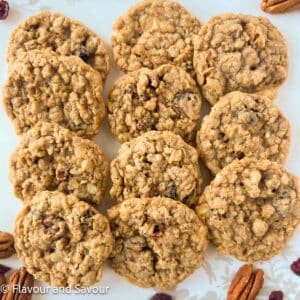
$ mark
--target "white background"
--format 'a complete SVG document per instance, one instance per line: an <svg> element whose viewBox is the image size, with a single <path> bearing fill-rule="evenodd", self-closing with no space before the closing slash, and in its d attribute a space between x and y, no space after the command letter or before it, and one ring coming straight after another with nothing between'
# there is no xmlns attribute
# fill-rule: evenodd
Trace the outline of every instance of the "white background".
<svg viewBox="0 0 300 300"><path fill-rule="evenodd" d="M288 170L300 176L300 17L300 10L277 16L266 15L259 9L259 0L178 0L204 23L212 16L225 12L243 13L268 16L277 27L282 31L286 38L289 46L290 64L289 77L279 93L277 103L292 124L293 131L291 151L286 166ZM9 0L11 8L8 19L0 22L0 87L6 80L7 67L5 58L8 39L11 30L22 20L38 11L48 9L60 12L70 17L79 19L105 39L109 43L112 25L115 19L138 1L132 0L85 0L23 0L15 1ZM226 291L233 275L236 270L242 263L230 257L222 257L210 248L204 267L196 272L174 290L169 292L178 300L218 300L225 299ZM22 206L13 195L10 183L8 179L8 161L10 154L17 144L19 139L14 133L12 126L2 109L0 109L0 116L0 230L12 232L15 215ZM300 255L300 230L295 236L282 254L265 263L256 265L263 268L266 272L265 286L258 299L268 299L269 291L281 289L285 292L285 299L294 300L300 299L300 277L295 276L289 269L289 264ZM137 299L141 300L150 298L156 291L149 289L142 289L135 287L116 275L106 267L99 286L110 286L108 296L94 295L35 295L33 299L96 299ZM95 140L104 150L110 160L114 157L119 146L114 137L110 134L106 122L99 136ZM105 97L111 85L120 73L114 65L106 84L105 91ZM14 257L0 262L13 267L19 266L18 260ZM111 205L111 201L107 196L105 205Z"/></svg>

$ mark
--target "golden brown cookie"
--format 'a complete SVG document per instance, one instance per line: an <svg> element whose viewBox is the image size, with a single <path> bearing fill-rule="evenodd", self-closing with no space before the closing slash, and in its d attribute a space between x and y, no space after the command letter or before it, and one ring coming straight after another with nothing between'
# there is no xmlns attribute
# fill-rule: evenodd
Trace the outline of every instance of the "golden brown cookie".
<svg viewBox="0 0 300 300"><path fill-rule="evenodd" d="M286 171L278 163L267 160L257 160L253 158L246 158L240 161L236 161L229 165L219 172L211 183L205 190L200 199L195 213L208 225L210 240L222 254L234 256L240 260L250 262L266 260L280 253L294 232L300 220L300 202L297 178Z"/></svg>
<svg viewBox="0 0 300 300"><path fill-rule="evenodd" d="M10 37L7 55L8 62L13 63L19 53L37 49L42 50L50 50L55 52L60 55L67 56L78 56L86 63L90 65L99 72L103 81L105 80L110 68L110 62L108 49L103 40L94 32L78 21L69 18L61 14L52 12L44 11L30 17L17 26L12 33Z"/></svg>
<svg viewBox="0 0 300 300"><path fill-rule="evenodd" d="M102 80L98 73L92 68L76 56L60 56L51 51L39 50L33 50L19 55L10 68L8 79L3 90L3 101L4 107L9 117L13 122L17 134L22 134L26 132L31 128L39 121L54 122L70 130L83 137L91 137L95 135L99 132L102 121L105 115L105 106L102 97Z"/></svg>
<svg viewBox="0 0 300 300"><path fill-rule="evenodd" d="M111 130L118 138L121 142L125 142L146 132L153 130L157 130L161 131L168 130L173 132L179 135L189 143L194 139L195 135L196 124L200 117L201 101L201 96L194 80L182 69L173 65L163 65L155 69L151 70L147 68L143 68L125 75L115 82L111 90L108 101L108 118Z"/></svg>
<svg viewBox="0 0 300 300"><path fill-rule="evenodd" d="M194 66L203 97L213 105L219 100L219 98L230 92L238 90L242 92L253 93L260 92L267 89L274 89L283 83L287 76L288 66L288 55L287 46L284 38L277 28L266 18L239 14L223 14L213 18L203 26L195 39Z"/></svg>
<svg viewBox="0 0 300 300"><path fill-rule="evenodd" d="M186 71L194 75L193 62L193 55L194 47L193 40L200 28L200 22L178 3L166 0L146 0L138 3L116 21L113 27L112 40L111 38L115 59L118 65L123 71L128 72L140 69L142 67L155 68L163 64L174 64L182 68Z"/></svg>
<svg viewBox="0 0 300 300"><path fill-rule="evenodd" d="M191 146L185 143L181 137L169 131L150 131L132 140L121 145L117 156L111 163L111 172L112 186L110 192L111 196L119 202L129 198L137 197L151 197L160 196L169 198L180 201L190 206L197 202L201 192L202 180L202 175L199 168L197 151Z"/></svg>
<svg viewBox="0 0 300 300"><path fill-rule="evenodd" d="M11 156L10 163L10 181L12 182L15 195L23 201L28 201L39 192L46 190L53 191L57 190L68 194L72 193L81 200L94 204L99 204L102 200L107 186L109 173L109 164L100 147L92 141L78 137L76 134L53 123L40 122L25 134L22 138L20 143Z"/></svg>
<svg viewBox="0 0 300 300"><path fill-rule="evenodd" d="M167 198L154 197L156 198L129 199L115 206L108 211L108 216L115 241L115 246L111 256L111 263L114 270L119 274L138 286L147 288L152 287L160 289L170 289L183 280L202 265L207 245L207 241L206 236L207 232L206 228L193 211L181 203Z"/></svg>
<svg viewBox="0 0 300 300"><path fill-rule="evenodd" d="M99 281L102 275L103 263L110 254L113 246L113 239L107 219L103 216L94 208L90 205L82 201L73 195L67 195L60 192L53 192L45 191L34 196L32 200L27 202L17 217L15 223L15 246L18 257L28 270L36 279L54 286L63 287L84 287L89 286Z"/></svg>
<svg viewBox="0 0 300 300"><path fill-rule="evenodd" d="M291 129L289 121L283 115L279 109L268 99L262 96L237 92L233 92L221 98L219 102L213 106L209 114L204 118L201 128L197 134L197 147L199 155L203 160L207 166L213 173L217 173L224 167L234 161L249 156L259 159L268 159L283 164L287 157L289 149L291 136Z"/></svg>

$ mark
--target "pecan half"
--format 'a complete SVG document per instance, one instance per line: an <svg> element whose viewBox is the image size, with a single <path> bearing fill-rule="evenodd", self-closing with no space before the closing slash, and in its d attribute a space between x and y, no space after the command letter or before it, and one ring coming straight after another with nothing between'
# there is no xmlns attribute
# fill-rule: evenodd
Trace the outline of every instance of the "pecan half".
<svg viewBox="0 0 300 300"><path fill-rule="evenodd" d="M300 4L300 0L262 0L261 5L262 10L268 13L274 13L274 14L278 13L282 13L286 11L295 6Z"/></svg>
<svg viewBox="0 0 300 300"><path fill-rule="evenodd" d="M263 270L259 269L255 270L252 264L246 264L241 267L237 272L232 281L227 294L227 300L254 300L258 294L262 287L264 282L264 274Z"/></svg>
<svg viewBox="0 0 300 300"><path fill-rule="evenodd" d="M4 265L0 264L0 287L6 284L6 282L5 273L9 271L10 269L11 268ZM0 300L1 300L4 293L2 287L0 290Z"/></svg>
<svg viewBox="0 0 300 300"><path fill-rule="evenodd" d="M13 236L9 233L0 231L0 258L7 258L11 256L15 253L14 244L14 240Z"/></svg>
<svg viewBox="0 0 300 300"><path fill-rule="evenodd" d="M32 297L32 291L30 291L30 288L33 288L34 284L34 279L32 275L28 273L24 267L22 267L13 273L9 280L8 285L8 290L5 294L2 300L30 300Z"/></svg>

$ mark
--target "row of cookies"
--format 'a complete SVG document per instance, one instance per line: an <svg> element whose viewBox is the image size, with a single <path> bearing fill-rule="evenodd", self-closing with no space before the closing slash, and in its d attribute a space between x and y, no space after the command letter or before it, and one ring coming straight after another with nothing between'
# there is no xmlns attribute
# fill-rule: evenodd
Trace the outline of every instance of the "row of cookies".
<svg viewBox="0 0 300 300"><path fill-rule="evenodd" d="M151 131L123 144L120 148L118 155L111 163L111 169L112 187L110 192L112 197L121 202L134 197L138 197L137 202L144 198L162 196L181 202L194 210L198 216L208 228L208 238L222 254L234 256L240 260L251 262L267 260L280 253L293 234L300 221L300 195L297 178L286 171L282 165L277 162L266 159L262 157L258 159L250 156L234 160L219 171L209 185L202 191L201 187L202 177L199 167L197 152L193 147L185 143L178 135L168 132Z"/></svg>
<svg viewBox="0 0 300 300"><path fill-rule="evenodd" d="M74 56L74 48L83 29L79 25L74 35L69 32L77 23L57 14L41 13L25 21L11 35L8 60L13 60L10 70L9 79L4 89L4 102L6 110L16 126L17 133L23 134L19 145L10 158L10 178L13 184L15 195L23 201L25 205L17 218L15 227L16 249L19 258L33 275L38 279L56 286L91 285L100 279L103 263L112 250L113 240L106 219L88 204L100 204L107 184L108 164L101 150L97 145L74 134L69 129L82 137L90 137L96 133L97 126L103 117L102 101L98 104L102 89L95 72L87 65ZM133 200L133 204L138 203L136 225L127 227L128 235L117 239L112 264L116 270L127 278L137 274L133 268L132 274L122 274L126 268L122 267L129 263L135 268L143 261L147 266L139 266L148 272L138 280L140 285L168 288L182 280L202 264L206 246L206 228L197 218L194 212L183 205L165 198L151 199L140 201ZM120 244L130 245L131 230L138 236L132 240L133 247L142 238L145 244L157 243L157 249L152 251L142 246L135 265L127 258L130 252L118 253ZM170 254L163 251L166 246L171 252L178 243L178 233L185 242L180 242L181 250L173 254L175 261L169 266ZM171 66L175 73L186 78L188 88L192 87L192 92L196 90L195 85L184 72ZM188 202L194 200L194 187L185 193L184 186L180 196ZM125 226L125 221L118 226L119 219L110 218L113 234L117 238L119 230L112 228ZM144 232L136 233L136 227L140 227L140 213L145 213ZM167 187L162 187L168 193L174 194L174 185L170 180ZM85 51L81 49L78 54L83 61L88 62ZM111 211L123 213L122 207L115 207ZM195 168L195 157L190 167L192 172ZM200 111L199 98L196 94L196 104ZM131 204L129 200L124 202L125 206ZM149 214L144 210L149 205ZM201 184L197 181L196 191ZM58 56L48 50L57 52ZM169 211L170 217L165 219ZM181 147L185 147L183 140ZM150 257L144 260L145 255ZM179 216L174 218L174 213ZM16 37L21 35L22 39Z"/></svg>
<svg viewBox="0 0 300 300"><path fill-rule="evenodd" d="M199 21L178 4L167 0L157 0L140 2L117 20L113 28L112 44L116 61L123 70L131 72L116 82L112 88L108 101L109 121L112 131L122 143L150 130L168 130L180 135L188 142L194 141L196 125L200 118L201 98L208 100L211 104L215 104L221 96L235 90L252 93L256 92L271 95L287 76L287 51L284 39L280 33L267 19L241 15L224 15L213 18L201 28ZM91 137L98 133L105 113L101 92L100 76L105 81L109 68L109 57L105 44L97 35L80 23L56 13L43 12L27 19L14 30L10 39L8 51L8 62L12 65L8 81L4 88L4 106L15 127L18 134L26 132L39 120L56 123L84 137ZM198 80L200 91L191 77L185 71ZM96 71L91 68L86 64L91 65ZM57 58L54 53L60 54Z"/></svg>
<svg viewBox="0 0 300 300"><path fill-rule="evenodd" d="M223 14L212 18L202 26L199 21L184 8L177 3L166 0L145 0L135 5L116 21L113 27L112 40L112 45L116 62L123 71L130 72L138 70L144 67L154 69L164 64L176 65L184 70L197 80L202 96L213 105L224 95L233 91L238 91L250 93L261 93L274 98L278 88L287 77L288 63L288 55L287 46L284 38L277 28L266 18L239 14Z"/></svg>
<svg viewBox="0 0 300 300"><path fill-rule="evenodd" d="M53 123L39 122L23 136L10 161L10 178L16 196L23 201L24 205L15 222L15 245L18 257L28 270L37 279L55 286L88 286L100 280L104 261L110 256L110 264L116 272L140 286L167 289L172 287L192 273L202 264L207 246L207 228L198 218L193 210L184 205L195 204L200 195L201 185L201 177L196 150L172 132L151 131L136 139L122 145L119 156L112 162L111 168L113 183L111 194L120 204L115 206L108 211L109 222L91 206L101 202L107 185L108 173L108 163L102 151L95 143ZM193 173L193 181L189 175Z"/></svg>
<svg viewBox="0 0 300 300"><path fill-rule="evenodd" d="M35 202L26 205L16 223L16 243L20 259L35 276L36 278L54 285L73 285L77 283L84 285L89 285L95 281L95 271L99 280L101 262L107 254L99 246L90 252L99 251L96 260L87 255L85 265L81 259L81 254L76 255L74 248L84 244L78 239L75 243L71 237L70 243L72 254L68 253L63 246L53 247L49 241L53 241L59 245L63 243L71 235L63 230L59 230L61 226L72 229L69 223L70 214L66 213L66 208L60 206L55 202L65 203L62 194L52 195L45 192L38 194L38 190L48 189L52 190L56 189L79 196L83 199L87 199L98 204L98 197L94 197L88 190L94 191L92 184L98 182L90 178L92 174L101 174L92 168L100 162L89 162L90 156L95 160L95 151L81 151L70 139L71 133L67 133L57 126L44 123L36 126L24 136L34 135L32 139L33 144L27 147L34 151L26 151L26 157L20 153L27 145L20 145L11 159L20 157L20 163L13 163L11 169L11 177L16 190L25 192L18 193L30 198L37 193ZM142 260L143 264L139 267L144 270L144 276L138 276L141 285L152 286L167 288L181 280L202 263L204 250L206 246L206 231L192 211L175 203L160 199L147 217L148 223L140 219L140 214L146 210L142 207L137 208L136 227L140 227L139 222L144 222L144 231L143 236L129 239L132 235L128 225L126 229L130 237L122 236L116 240L117 249L122 249L124 244L132 245L126 253L115 252L113 262L117 271L122 273L128 263L134 266L130 249L138 246L137 241L142 240L140 251L132 254L137 258L135 266L138 267ZM176 255L174 260L180 262L176 264L169 265L170 256L168 252L160 258L143 244L149 243L144 241L146 232L150 241L159 239L157 247L162 243L163 248L167 245L172 252L173 244L180 241L181 249ZM153 215L153 218L161 218L156 211L161 205L163 216L174 206L173 210L181 213L175 218L171 214L166 227L169 237L167 243L162 242L166 238L162 233L163 228L156 228L149 216ZM38 222L33 225L38 230L31 236L26 234L31 231L32 224L26 220L31 218L31 212L42 211L42 215L47 211L51 218ZM91 218L96 219L95 212L84 213L82 219L80 210L76 209L80 223L75 218L71 218L77 227L80 235L81 221L85 227L91 222ZM88 244L98 240L92 237L93 231L87 231L90 241L85 242L84 249L89 249ZM77 168L76 162L81 163L83 158L88 160L84 169ZM133 217L134 209L126 210L121 209L121 213ZM165 268L160 271L155 271L154 259ZM54 151L46 149L50 146L42 142L46 139L53 145ZM124 224L113 226L117 237L118 227L123 231ZM35 159L35 144L39 146L38 152L40 156ZM154 205L152 198L151 203L145 199L144 207ZM63 141L56 139L65 138L68 148L62 147ZM23 224L30 224L28 232L23 230ZM181 233L180 227L182 227L182 241L177 239L178 232ZM53 204L59 206L53 211L47 207ZM111 242L108 235L105 241L108 249ZM54 255L58 263L48 263ZM40 243L35 243L36 237L41 234ZM40 256L45 259L34 260L30 257ZM136 276L135 270L126 276ZM33 131L44 132L43 137ZM79 264L84 266L77 269L72 268ZM78 273L86 275L79 280ZM187 222L183 222L185 213L187 214ZM35 169L36 164L41 166L40 170ZM80 139L72 136L72 140L75 139L79 143ZM100 193L100 184L95 184ZM189 236L194 237L192 242L189 241ZM67 263L64 263L63 257L67 257ZM65 157L64 152L68 152L68 157ZM31 165L21 164L25 161ZM85 268L91 269L87 274ZM46 151L46 157L45 161L43 155ZM172 233L176 228L176 236ZM31 195L26 195L29 189ZM101 175L105 174L104 167ZM96 224L101 221L93 220ZM51 197L51 201L44 200ZM122 218L125 225L126 218ZM148 255L150 259L143 259ZM187 224L190 228L187 232ZM197 252L192 251L196 247ZM45 264L48 268L42 268ZM118 212L117 207L114 214ZM119 218L115 221L117 225ZM57 133L53 132L53 127ZM57 218L61 222L56 222ZM183 270L182 266L187 269Z"/></svg>
<svg viewBox="0 0 300 300"><path fill-rule="evenodd" d="M97 35L80 23L57 13L43 12L24 21L11 34L8 51L9 74L7 82L4 87L4 106L15 127L17 134L23 134L20 143L11 156L10 163L10 179L13 185L15 195L25 204L15 221L15 248L19 259L36 279L60 287L90 286L100 280L104 262L111 253L114 241L107 218L99 213L91 204L99 204L102 200L108 183L109 165L100 147L93 142L81 137L91 137L98 133L105 114L105 108L102 96L103 87L110 65L108 51L104 43Z"/></svg>
<svg viewBox="0 0 300 300"><path fill-rule="evenodd" d="M110 61L108 49L103 40L94 32L79 22L57 13L47 12L42 12L23 21L11 34L7 54L9 69L8 79L3 90L3 101L4 107L15 128L16 134L23 135L39 121L54 122L76 133L80 136L90 138L98 133L105 114L105 107L102 97L103 87L110 68Z"/></svg>
<svg viewBox="0 0 300 300"><path fill-rule="evenodd" d="M84 287L92 285L100 280L104 263L112 252L114 241L107 218L98 212L93 205L99 204L102 200L108 183L109 169L109 164L99 146L90 140L80 137L75 133L54 123L39 122L22 135L20 143L12 154L10 160L10 177L16 197L23 201L24 206L16 217L14 229L15 247L18 258L24 265L29 273L36 279L58 287Z"/></svg>
<svg viewBox="0 0 300 300"><path fill-rule="evenodd" d="M155 287L161 289L168 289L173 287L193 272L202 264L207 245L207 229L198 218L194 212L184 205L173 200L161 197L137 199L129 199L116 206L112 207L108 212L109 221L90 205L74 196L55 191L44 191L36 195L24 207L18 215L15 222L15 246L18 257L28 270L36 279L54 286L75 288L89 286L99 281L101 277L104 261L110 256L111 265L118 273L134 283L142 287Z"/></svg>
<svg viewBox="0 0 300 300"><path fill-rule="evenodd" d="M28 145L22 141L19 147L12 157L11 176L14 185L15 191L31 191L32 195L25 202L25 206L17 219L15 231L17 252L20 259L37 279L59 286L89 285L99 280L104 260L110 255L110 262L115 271L134 283L144 287L170 288L197 269L203 262L207 244L207 235L217 249L226 255L235 255L239 260L252 261L266 260L279 253L292 235L299 222L300 204L296 177L286 172L278 163L267 160L259 160L248 157L230 164L220 171L201 196L201 177L196 150L184 142L179 136L169 132L151 131L122 145L118 155L111 165L113 186L110 192L120 203L108 211L112 236L103 217L86 202L97 189L90 188L89 184L95 183L92 170L100 163L93 161L97 153L95 149L88 152L82 151L85 161L80 155L80 149L92 143L54 124L39 123L23 137L24 141L31 135L37 135ZM80 269L71 271L74 277L67 275L85 256L71 255L83 242L83 253L90 250L100 238L97 225L100 220L105 229L105 238L101 245L106 251L100 251L96 261L87 255L87 264L93 264L93 268L87 268L93 275ZM68 210L64 205L65 201L69 205L82 207L84 214L76 208ZM61 165L62 161L71 161L71 168ZM80 181L83 187L77 184L74 189L73 181ZM43 190L59 190L64 192L43 192ZM32 230L31 220L35 224L36 232ZM64 143L68 144L68 148L59 148ZM45 132L39 139L37 132ZM196 214L189 208L185 204L195 209ZM47 265L47 273L41 266ZM13 162L19 160L18 168ZM53 212L47 205L53 205ZM75 161L79 161L77 169ZM86 233L81 234L74 229ZM43 182L49 184L41 186ZM20 178L24 184L20 184ZM204 223L208 226L208 232ZM95 274L95 268L99 268ZM77 277L79 271L81 276Z"/></svg>
<svg viewBox="0 0 300 300"><path fill-rule="evenodd" d="M225 14L213 18L201 28L190 14L177 4L169 1L142 1L132 8L114 24L112 42L117 63L122 70L128 73L116 82L112 89L108 100L109 120L112 131L123 144L116 159L111 163L112 183L111 195L121 201L131 196L140 197L163 195L191 206L208 227L210 240L224 255L233 255L241 260L250 261L266 260L279 253L292 235L300 220L300 204L297 179L285 171L282 165L287 158L291 135L289 122L272 102L275 98L277 90L287 77L288 59L286 42L280 32L265 18L243 15ZM180 135L188 142L192 142L202 98L215 106L204 120L196 138L198 153L211 171L217 175L201 196L196 191L195 179L201 186L201 173L190 168L186 158L192 157L191 152L182 149L171 150L168 142L157 143L157 137L164 141L173 139L171 132L156 133L150 130L170 130ZM191 84L182 89L188 74L179 76L175 74L176 67L178 73L190 72L189 83L196 77L200 93Z"/></svg>
<svg viewBox="0 0 300 300"><path fill-rule="evenodd" d="M112 188L111 195L119 201L132 197L139 197L140 201L149 196L165 196L184 203L193 208L198 216L208 226L208 238L223 255L232 255L241 260L252 262L269 259L280 252L294 232L300 220L300 202L297 179L281 166L287 158L291 135L289 122L272 102L279 87L287 77L288 62L287 47L283 36L267 19L252 16L227 14L214 17L201 28L192 16L177 4L169 1L143 1L132 8L114 24L112 42L117 63L122 70L129 73L122 77L114 84L108 99L109 120L112 131L123 144L111 165ZM169 130L179 135L188 142L193 142L196 125L199 119L202 98L207 100L213 107L208 116L204 118L196 138L197 149L200 157L216 177L201 195L201 176L196 153L176 135L166 131L158 133L151 130ZM117 271L131 280L133 271L140 271L128 263ZM192 78L197 80L198 88Z"/></svg>
<svg viewBox="0 0 300 300"><path fill-rule="evenodd" d="M274 100L278 88L287 77L288 61L287 47L283 36L271 23L268 19L254 16L227 14L214 17L201 27L199 22L183 8L179 4L163 0L140 2L118 19L113 28L112 44L116 61L122 70L129 73L117 80L111 90L108 100L108 118L111 130L122 143L151 130L172 131L191 143L195 142L195 133L200 116L201 103L204 98L213 105L222 101L204 120L196 139L199 155L211 171L215 173L234 160L250 155L260 159L268 159L283 163L286 159L290 142L290 125L282 114L267 98ZM237 117L224 117L221 124L218 119L223 113ZM233 90L242 92L229 95ZM197 87L192 77L197 78Z"/></svg>

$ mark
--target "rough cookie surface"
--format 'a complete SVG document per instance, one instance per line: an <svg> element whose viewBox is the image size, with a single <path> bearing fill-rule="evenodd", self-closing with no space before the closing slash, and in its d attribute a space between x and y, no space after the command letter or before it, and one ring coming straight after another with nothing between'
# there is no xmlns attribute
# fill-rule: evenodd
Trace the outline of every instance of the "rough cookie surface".
<svg viewBox="0 0 300 300"><path fill-rule="evenodd" d="M66 195L60 192L52 192L44 191L37 195L29 202L25 205L15 221L15 246L18 257L28 270L36 279L54 286L69 287L73 287L76 285L85 286L89 286L99 281L102 273L103 263L110 254L113 247L113 240L108 221L105 217L98 213L96 209L72 195Z"/></svg>
<svg viewBox="0 0 300 300"><path fill-rule="evenodd" d="M105 80L110 68L110 63L108 49L104 42L98 35L76 20L72 20L65 16L58 13L48 12L43 12L30 17L23 22L12 32L9 43L8 50L8 60L11 64L20 53L36 49L45 49L54 51L61 55L68 56L72 55L79 56L83 61L91 66L100 73L102 79Z"/></svg>
<svg viewBox="0 0 300 300"><path fill-rule="evenodd" d="M117 157L111 163L111 172L112 186L110 193L113 198L120 202L126 199L136 197L149 197L160 196L169 198L180 201L190 206L198 201L200 195L202 182L202 176L199 168L197 151L192 147L187 144L178 136L171 132L167 131L160 132L156 131L150 131L122 145L119 150Z"/></svg>
<svg viewBox="0 0 300 300"><path fill-rule="evenodd" d="M115 239L115 246L111 256L112 267L118 273L133 283L143 287L154 287L160 289L169 289L173 287L197 269L203 262L205 253L207 246L207 238L206 240L207 229L194 213L194 212L183 204L167 198L155 197L157 198L131 199L127 200L109 210L108 215L110 222L112 232Z"/></svg>
<svg viewBox="0 0 300 300"><path fill-rule="evenodd" d="M170 63L181 67L188 72L194 75L193 62L193 55L194 47L193 42L194 36L200 31L200 22L194 17L189 14L180 4L165 0L146 0L134 6L123 16L119 18L113 26L112 43L115 58L117 63L122 70L126 72L137 70L142 67L155 68L161 65Z"/></svg>
<svg viewBox="0 0 300 300"><path fill-rule="evenodd" d="M102 120L105 114L105 107L101 96L102 90L102 82L101 78L97 72L78 58L74 56L69 57L56 55L53 51L49 51L33 50L19 55L18 59L11 66L8 80L4 87L4 99L3 101L6 112L14 124L17 134L21 134L27 131L39 121L54 122L84 137L91 137L99 132Z"/></svg>
<svg viewBox="0 0 300 300"><path fill-rule="evenodd" d="M215 104L220 97L230 92L238 90L243 92L254 93L262 90L279 86L287 78L288 60L287 47L284 39L280 32L266 18L250 16L239 14L225 14L213 18L201 28L199 34L195 39L194 65L198 82L201 88L202 94L211 104Z"/></svg>
<svg viewBox="0 0 300 300"><path fill-rule="evenodd" d="M213 106L209 115L204 118L201 128L197 135L197 147L199 155L205 162L208 167L213 173L217 173L224 167L235 160L244 158L246 156L256 157L258 159L267 159L281 163L284 163L287 157L290 143L291 133L290 124L277 107L268 99L261 96L237 92L233 92L223 97L217 104Z"/></svg>
<svg viewBox="0 0 300 300"><path fill-rule="evenodd" d="M13 185L15 196L24 201L28 201L39 192L45 190L53 191L57 190L68 194L72 193L80 199L95 204L100 203L106 190L109 173L109 164L99 146L90 140L80 138L72 132L57 125L58 124L41 122L31 129L23 136L19 145L12 155L10 161L10 179Z"/></svg>
<svg viewBox="0 0 300 300"><path fill-rule="evenodd" d="M145 68L130 73L120 78L113 86L108 99L108 117L111 129L121 142L125 142L142 134L148 131L155 130L163 131L166 130L172 131L180 136L187 141L192 141L195 136L195 126L200 117L201 102L201 98L196 84L189 74L180 68L172 65L164 65L153 70Z"/></svg>
<svg viewBox="0 0 300 300"><path fill-rule="evenodd" d="M226 167L217 174L215 178L203 193L196 209L198 215L208 226L210 239L220 252L226 255L232 255L241 260L251 262L269 259L281 251L299 223L300 217L300 208L299 193L296 178L284 170L278 163L267 160L257 160L253 158L246 158L240 161L236 161Z"/></svg>

